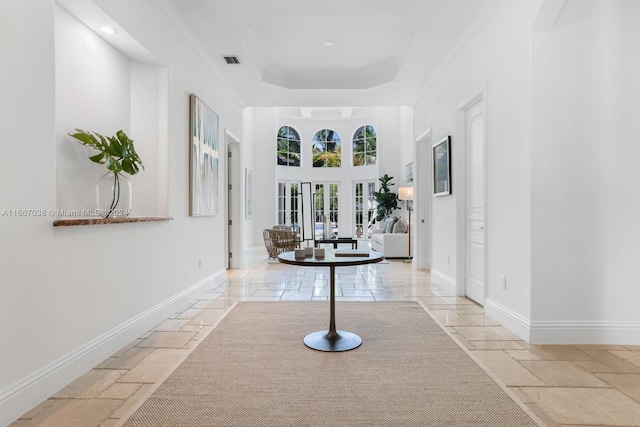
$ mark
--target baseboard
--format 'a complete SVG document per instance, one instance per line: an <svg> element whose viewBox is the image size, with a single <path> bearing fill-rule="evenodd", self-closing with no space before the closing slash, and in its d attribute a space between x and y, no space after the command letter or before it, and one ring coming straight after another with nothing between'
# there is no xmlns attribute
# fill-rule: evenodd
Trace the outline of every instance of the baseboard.
<svg viewBox="0 0 640 427"><path fill-rule="evenodd" d="M599 322L587 321L533 321L531 327L531 344L589 344L612 345L640 345L640 322L613 322L603 321Z"/></svg>
<svg viewBox="0 0 640 427"><path fill-rule="evenodd" d="M449 290L455 293L456 291L456 283L455 279L451 278L451 277L436 270L432 269L430 270L431 276L431 283L436 284L447 290Z"/></svg>
<svg viewBox="0 0 640 427"><path fill-rule="evenodd" d="M527 342L530 342L531 326L531 322L526 318L491 299L487 298L484 302L484 309L485 315L499 323L502 326L522 339Z"/></svg>
<svg viewBox="0 0 640 427"><path fill-rule="evenodd" d="M562 344L566 345L575 344L622 345L640 345L640 322L630 322L558 321L531 321L490 299L485 299L484 311L487 316L496 321L525 341L532 344Z"/></svg>
<svg viewBox="0 0 640 427"><path fill-rule="evenodd" d="M37 371L20 381L0 391L0 425L7 425L118 351L184 307L204 291L206 287L226 271L221 270L125 322Z"/></svg>

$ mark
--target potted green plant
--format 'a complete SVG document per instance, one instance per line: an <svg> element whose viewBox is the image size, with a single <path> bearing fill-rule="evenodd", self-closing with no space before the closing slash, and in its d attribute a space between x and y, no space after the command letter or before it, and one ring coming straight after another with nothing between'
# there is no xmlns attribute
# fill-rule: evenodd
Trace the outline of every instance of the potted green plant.
<svg viewBox="0 0 640 427"><path fill-rule="evenodd" d="M84 145L99 151L99 153L88 158L93 162L106 165L108 172L99 178L96 187L96 200L99 215L105 218L121 216L128 216L131 210L132 198L131 182L123 173L134 175L138 173L140 168L144 169L143 163L135 150L133 142L121 129L113 137L106 137L96 132L76 129L76 133L68 134Z"/></svg>
<svg viewBox="0 0 640 427"><path fill-rule="evenodd" d="M386 174L379 178L380 184L380 189L373 194L377 203L377 211L376 220L379 221L392 214L395 209L399 209L398 205L397 193L391 192L390 187L396 185L391 182L393 178Z"/></svg>

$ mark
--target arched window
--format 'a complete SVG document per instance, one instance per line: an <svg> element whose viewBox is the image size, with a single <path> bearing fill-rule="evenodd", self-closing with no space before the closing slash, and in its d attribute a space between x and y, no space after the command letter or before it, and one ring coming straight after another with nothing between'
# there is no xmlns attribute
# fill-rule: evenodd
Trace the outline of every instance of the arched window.
<svg viewBox="0 0 640 427"><path fill-rule="evenodd" d="M294 166L299 167L300 165L301 141L298 133L294 128L287 126L283 126L278 130L277 143L277 165Z"/></svg>
<svg viewBox="0 0 640 427"><path fill-rule="evenodd" d="M368 124L357 129L353 138L353 166L375 165L377 158L377 138L375 129Z"/></svg>
<svg viewBox="0 0 640 427"><path fill-rule="evenodd" d="M341 167L341 142L338 133L330 129L323 129L318 131L313 138L313 167Z"/></svg>

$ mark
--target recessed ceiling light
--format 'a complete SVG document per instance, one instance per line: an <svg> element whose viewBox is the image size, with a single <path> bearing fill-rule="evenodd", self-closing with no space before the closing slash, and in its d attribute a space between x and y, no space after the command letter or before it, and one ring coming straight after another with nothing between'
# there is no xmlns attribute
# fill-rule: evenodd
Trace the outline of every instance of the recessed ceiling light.
<svg viewBox="0 0 640 427"><path fill-rule="evenodd" d="M101 31L105 33L110 35L114 35L118 33L118 32L115 28L107 26L105 26L101 28Z"/></svg>
<svg viewBox="0 0 640 427"><path fill-rule="evenodd" d="M329 40L328 40L323 43L325 47L330 47L334 45L334 42Z"/></svg>

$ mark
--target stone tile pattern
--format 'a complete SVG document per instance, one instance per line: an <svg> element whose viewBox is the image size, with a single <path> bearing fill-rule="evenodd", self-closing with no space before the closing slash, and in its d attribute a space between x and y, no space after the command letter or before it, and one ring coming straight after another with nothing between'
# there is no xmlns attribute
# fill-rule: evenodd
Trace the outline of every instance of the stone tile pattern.
<svg viewBox="0 0 640 427"><path fill-rule="evenodd" d="M487 369L548 426L640 426L640 346L529 345L484 315L482 307L465 298L455 296L454 292L432 280L428 270L415 270L407 263L392 261L377 264L337 269L336 299L342 301L421 301L438 322ZM256 248L250 252L247 268L230 270L197 299L180 311L24 415L10 426L16 427L33 426L117 426L182 362L236 301L329 301L328 269L290 266L268 260L263 248Z"/></svg>

